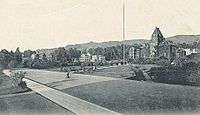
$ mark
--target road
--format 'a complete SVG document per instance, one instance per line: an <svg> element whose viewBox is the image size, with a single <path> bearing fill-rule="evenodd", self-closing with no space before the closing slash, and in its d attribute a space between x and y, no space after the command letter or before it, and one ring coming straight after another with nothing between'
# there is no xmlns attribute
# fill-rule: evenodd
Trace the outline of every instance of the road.
<svg viewBox="0 0 200 115"><path fill-rule="evenodd" d="M70 79L71 80L66 80L65 76L67 75L65 73L57 72L53 72L38 70L22 70L27 72L25 81L26 81L28 87L39 94L45 97L59 105L71 111L76 114L95 114L114 115L119 115L119 113L112 111L108 109L95 104L90 103L81 99L69 95L53 88L52 88L42 84L46 84L53 83L64 81L63 80L68 84L57 88L68 88L77 86L87 84L98 82L113 80L115 80L114 78L102 77L97 76L79 75L73 74ZM9 70L4 70L4 73L8 75L10 75L10 74Z"/></svg>

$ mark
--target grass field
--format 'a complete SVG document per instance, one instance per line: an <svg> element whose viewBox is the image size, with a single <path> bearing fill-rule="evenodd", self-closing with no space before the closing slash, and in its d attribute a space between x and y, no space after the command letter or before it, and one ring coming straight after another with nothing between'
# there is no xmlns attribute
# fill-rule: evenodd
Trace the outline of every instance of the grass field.
<svg viewBox="0 0 200 115"><path fill-rule="evenodd" d="M135 67L135 66L139 67L143 70L148 70L152 67L154 67L157 65L140 65L134 64L136 65L122 65L114 67L107 68L103 69L98 69L90 73L86 72L83 74L88 74L92 75L103 76L112 77L121 78L125 78L132 77L132 72L130 68L131 66Z"/></svg>
<svg viewBox="0 0 200 115"><path fill-rule="evenodd" d="M73 113L68 110L61 107L51 101L50 101L43 97L35 93L30 93L32 94L27 94L15 96L0 98L0 114L4 113L7 114L26 114L59 114L68 115L72 115Z"/></svg>
<svg viewBox="0 0 200 115"><path fill-rule="evenodd" d="M113 80L115 81L110 81L97 83L86 85L76 87L68 89L62 90L65 92L69 94L80 98L93 103L100 105L109 109L115 111L126 114L139 113L175 113L193 112L192 113L200 112L200 88L198 87L183 86L163 84L159 83L141 82L129 80Z"/></svg>

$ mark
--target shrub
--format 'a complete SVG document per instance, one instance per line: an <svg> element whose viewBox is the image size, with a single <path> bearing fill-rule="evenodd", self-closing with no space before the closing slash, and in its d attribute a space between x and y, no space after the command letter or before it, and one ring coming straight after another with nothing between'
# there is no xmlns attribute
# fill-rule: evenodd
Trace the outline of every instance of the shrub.
<svg viewBox="0 0 200 115"><path fill-rule="evenodd" d="M200 66L199 64L191 63L187 63L180 67L181 66L175 66L159 67L154 67L150 69L148 73L153 79L153 81L158 82L172 84L190 85L199 85L200 83Z"/></svg>
<svg viewBox="0 0 200 115"><path fill-rule="evenodd" d="M18 86L24 88L28 87L27 86L25 82L24 80L23 82L23 78L24 78L26 73L24 72L19 71L21 72L16 72L11 74L12 82L14 86Z"/></svg>
<svg viewBox="0 0 200 115"><path fill-rule="evenodd" d="M146 79L142 70L138 67L130 66L130 68L128 68L132 71L130 72L132 76L130 76L132 77L128 79L130 79L140 81L144 80L142 81L146 81Z"/></svg>

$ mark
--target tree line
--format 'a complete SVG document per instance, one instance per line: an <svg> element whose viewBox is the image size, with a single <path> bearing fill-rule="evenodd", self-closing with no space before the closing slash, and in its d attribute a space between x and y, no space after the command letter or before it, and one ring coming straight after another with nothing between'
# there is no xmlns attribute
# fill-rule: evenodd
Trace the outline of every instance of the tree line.
<svg viewBox="0 0 200 115"><path fill-rule="evenodd" d="M36 68L40 69L44 68L55 67L67 66L71 64L72 65L80 65L79 58L80 58L82 54L86 54L88 53L92 55L101 55L106 57L104 58L108 61L115 60L122 60L123 56L122 57L123 51L123 46L121 45L117 45L119 46L114 46L103 48L100 47L96 48L92 48L79 50L75 48L66 49L63 47L58 48L56 49L51 53L47 55L47 52L38 54L38 52L29 50L27 50L23 52L20 51L20 48L18 48L14 51L8 51L5 49L1 50L0 53L0 66L3 68L23 68L21 67L28 68ZM131 45L126 45L125 48L126 58L128 58L128 52ZM34 54L34 58L33 56Z"/></svg>

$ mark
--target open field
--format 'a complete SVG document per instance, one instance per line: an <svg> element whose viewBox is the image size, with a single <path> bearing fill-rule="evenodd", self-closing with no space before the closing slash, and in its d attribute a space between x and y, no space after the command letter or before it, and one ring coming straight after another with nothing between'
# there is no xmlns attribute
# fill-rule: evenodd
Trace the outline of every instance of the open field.
<svg viewBox="0 0 200 115"><path fill-rule="evenodd" d="M159 83L141 82L129 80L116 80L112 81L108 81L80 86L70 88L63 90L63 92L82 99L99 105L107 108L114 111L126 114L135 113L146 113L150 112L155 113L164 113L168 112L169 113L173 112L178 113L191 112L193 113L200 112L200 88L187 86L171 85L163 84Z"/></svg>

